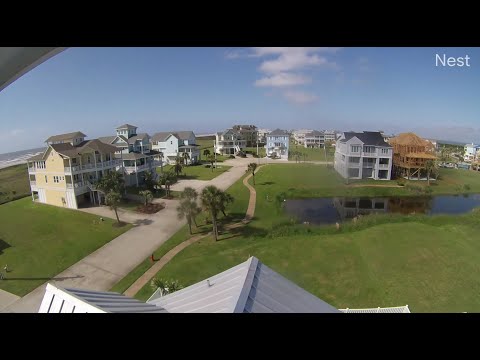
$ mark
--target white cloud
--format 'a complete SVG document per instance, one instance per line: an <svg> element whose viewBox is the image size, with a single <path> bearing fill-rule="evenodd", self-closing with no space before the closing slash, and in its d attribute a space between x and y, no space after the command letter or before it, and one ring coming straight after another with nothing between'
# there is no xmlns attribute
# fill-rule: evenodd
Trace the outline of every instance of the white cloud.
<svg viewBox="0 0 480 360"><path fill-rule="evenodd" d="M255 86L260 87L283 87L301 85L306 84L311 82L311 78L291 73L279 73L274 75L262 78L255 81Z"/></svg>
<svg viewBox="0 0 480 360"><path fill-rule="evenodd" d="M287 91L282 95L289 101L296 104L305 104L314 102L318 100L318 98L315 94L311 94L306 92L300 91Z"/></svg>

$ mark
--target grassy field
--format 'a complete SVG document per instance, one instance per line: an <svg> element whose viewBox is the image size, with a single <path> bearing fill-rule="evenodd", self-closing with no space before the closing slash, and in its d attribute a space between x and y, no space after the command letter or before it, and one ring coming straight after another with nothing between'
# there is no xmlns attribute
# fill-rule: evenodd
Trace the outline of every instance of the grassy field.
<svg viewBox="0 0 480 360"><path fill-rule="evenodd" d="M0 169L0 204L23 197L30 195L29 177L26 164L23 164Z"/></svg>
<svg viewBox="0 0 480 360"><path fill-rule="evenodd" d="M301 153L306 155L305 157L301 156L300 159L302 162L305 158L306 161L324 161L333 162L334 158L335 148L331 147L326 149L326 158L325 155L325 150L322 148L306 148L302 145L295 145L294 143L290 143L289 148L290 152L293 151L297 151ZM289 156L289 160L295 161L295 157Z"/></svg>
<svg viewBox="0 0 480 360"><path fill-rule="evenodd" d="M0 281L0 288L20 296L24 295L124 232L131 228L131 224L119 228L112 226L117 221L106 218L103 222L98 222L98 216L76 211L43 204L33 203L30 198L26 198L0 205L0 217L1 221L0 234L0 261L1 269L6 263L11 271L7 275L7 280Z"/></svg>
<svg viewBox="0 0 480 360"><path fill-rule="evenodd" d="M178 180L192 179L199 180L210 180L216 177L222 173L229 170L232 167L227 165L219 164L218 167L213 169L205 167L205 165L198 165L186 166L182 168L182 173L179 175ZM163 167L163 171L165 172L169 171L173 171L173 165L167 165ZM160 173L161 169L157 167L157 172Z"/></svg>
<svg viewBox="0 0 480 360"><path fill-rule="evenodd" d="M266 155L266 150L263 146L259 146L258 151L259 157L265 157ZM246 147L245 150L251 152L253 154L257 154L257 148L256 146L254 147Z"/></svg>
<svg viewBox="0 0 480 360"><path fill-rule="evenodd" d="M187 286L227 269L254 255L267 265L319 297L337 307L368 307L409 305L412 312L480 312L480 299L477 295L480 290L478 279L480 272L480 244L477 240L480 229L480 210L460 216L437 216L384 214L364 217L355 224L347 223L339 231L333 226L318 227L290 224L279 205L271 199L280 192L286 192L293 196L320 196L345 195L346 190L367 195L363 191L387 192L393 189L375 188L349 188L326 167L298 164L266 166L256 174L257 205L255 217L250 224L237 230L223 231L218 242L208 237L190 246L180 253L158 273L157 277L168 279L177 279L182 285ZM480 173L449 169L442 169L442 180L438 180L438 192L455 192L456 187L467 180L473 190L480 191ZM235 218L244 213L248 202L248 192L239 179L229 190L237 199L228 212ZM140 299L147 299L153 290L147 285L136 296ZM403 188L393 190L407 192Z"/></svg>
<svg viewBox="0 0 480 360"><path fill-rule="evenodd" d="M210 154L214 154L213 150L213 146L214 140L198 140L196 141L197 145L200 145L200 154L202 161L206 161L206 159L204 155L203 154L204 150L207 149L210 151ZM227 157L229 156L218 155L217 153L217 161L221 162L229 158Z"/></svg>

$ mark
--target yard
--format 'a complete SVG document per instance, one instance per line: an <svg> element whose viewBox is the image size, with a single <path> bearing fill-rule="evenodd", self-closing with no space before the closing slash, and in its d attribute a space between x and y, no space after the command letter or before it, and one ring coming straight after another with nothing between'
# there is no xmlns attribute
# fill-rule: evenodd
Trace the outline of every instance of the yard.
<svg viewBox="0 0 480 360"><path fill-rule="evenodd" d="M335 148L333 147L327 147L326 151L322 148L306 148L302 145L296 145L291 142L289 148L290 153L293 151L297 151L302 154L299 158L300 161L322 161L333 162L334 158ZM295 162L296 158L290 155L288 159Z"/></svg>
<svg viewBox="0 0 480 360"><path fill-rule="evenodd" d="M22 164L0 169L0 204L30 195L29 177L26 164Z"/></svg>
<svg viewBox="0 0 480 360"><path fill-rule="evenodd" d="M33 203L30 198L26 198L0 205L0 218L2 224L0 228L0 259L1 271L6 264L11 271L7 273L7 280L0 280L0 288L17 295L23 296L121 234L130 229L132 225L126 225L122 227L114 227L116 220L106 219L100 222L98 217L90 214L43 204Z"/></svg>
<svg viewBox="0 0 480 360"><path fill-rule="evenodd" d="M337 307L381 307L409 305L412 312L480 312L480 300L477 295L480 290L480 243L476 240L480 231L480 210L460 216L388 215L365 216L355 224L349 223L338 230L333 226L320 227L291 224L275 200L275 195L284 192L293 197L347 195L393 195L391 191L412 195L406 188L353 188L344 184L343 179L336 177L334 170L321 165L287 164L266 166L256 174L257 204L254 221L242 228L221 232L220 241L214 242L213 237L207 237L183 250L155 276L162 278L178 280L182 285L187 286L234 266L253 255L272 268L319 297ZM472 191L480 192L480 173L451 169L441 169L441 180L433 188L442 193L455 192L458 187L468 181ZM248 191L239 180L228 190L236 199L227 212L235 219L245 213L248 202ZM160 254L164 253L189 236L185 231L178 233L156 251ZM153 292L148 283L135 297L146 300Z"/></svg>
<svg viewBox="0 0 480 360"><path fill-rule="evenodd" d="M178 180L186 179L205 180L210 180L216 177L224 172L229 170L232 167L227 165L222 164L218 164L217 168L212 169L206 167L204 163L203 165L198 165L184 166L182 169L182 173L179 175ZM163 167L163 172L173 171L173 165L167 165ZM161 174L161 169L157 167L157 172Z"/></svg>

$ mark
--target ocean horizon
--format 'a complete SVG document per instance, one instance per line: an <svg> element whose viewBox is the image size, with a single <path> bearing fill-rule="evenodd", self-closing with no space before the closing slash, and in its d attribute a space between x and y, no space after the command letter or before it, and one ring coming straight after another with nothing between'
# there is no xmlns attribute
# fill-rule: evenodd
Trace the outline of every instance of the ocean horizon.
<svg viewBox="0 0 480 360"><path fill-rule="evenodd" d="M12 152L8 153L0 154L0 169L20 164L24 164L28 158L43 153L46 147L42 147L36 148L31 149Z"/></svg>

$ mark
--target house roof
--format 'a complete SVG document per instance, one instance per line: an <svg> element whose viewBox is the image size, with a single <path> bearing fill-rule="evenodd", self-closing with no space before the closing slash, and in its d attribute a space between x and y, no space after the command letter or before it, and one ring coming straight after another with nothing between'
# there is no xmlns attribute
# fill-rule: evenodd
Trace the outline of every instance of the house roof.
<svg viewBox="0 0 480 360"><path fill-rule="evenodd" d="M49 148L47 148L40 154L38 154L29 158L25 159L28 161L34 161L43 160L43 158L45 151Z"/></svg>
<svg viewBox="0 0 480 360"><path fill-rule="evenodd" d="M378 132L368 131L362 132L344 132L345 138L340 141L342 142L346 142L352 138L357 137L365 145L378 146L387 147L391 147L391 145L385 141L381 133L377 131Z"/></svg>
<svg viewBox="0 0 480 360"><path fill-rule="evenodd" d="M134 152L130 152L132 153L124 154L116 154L117 159L118 158L122 158L124 160L135 160L148 157L150 155L146 154ZM153 155L152 153L151 155Z"/></svg>
<svg viewBox="0 0 480 360"><path fill-rule="evenodd" d="M95 151L102 153L114 153L117 149L115 146L104 143L97 139L84 141L76 146L73 146L69 143L53 144L49 145L58 153L65 156L70 157L74 157L81 153Z"/></svg>
<svg viewBox="0 0 480 360"><path fill-rule="evenodd" d="M247 261L212 277L169 295L159 297L159 294L154 294L147 302L163 308L169 312L202 312L215 313L219 312L232 313L257 312L296 312L300 313L317 312L339 312L337 309L316 297L261 263L256 257L250 257Z"/></svg>
<svg viewBox="0 0 480 360"><path fill-rule="evenodd" d="M116 130L121 129L127 128L129 129L133 129L131 128L135 129L138 127L133 125L127 124L123 124L125 125L118 126L116 129Z"/></svg>
<svg viewBox="0 0 480 360"><path fill-rule="evenodd" d="M146 137L148 140L149 136L147 133L141 133L136 135L135 135L127 139L129 144L133 144L138 140L143 141Z"/></svg>
<svg viewBox="0 0 480 360"><path fill-rule="evenodd" d="M50 136L46 141L46 142L50 142L63 141L70 140L74 138L85 137L87 136L83 133L79 131L75 131L77 132L74 132L62 134Z"/></svg>
<svg viewBox="0 0 480 360"><path fill-rule="evenodd" d="M279 135L289 135L286 131L278 129L275 130L267 134L267 136L270 135L278 136Z"/></svg>
<svg viewBox="0 0 480 360"><path fill-rule="evenodd" d="M431 143L424 139L423 139L412 132L407 132L409 133L402 133L397 136L394 137L389 140L389 143L393 145L395 144L405 146L431 146Z"/></svg>
<svg viewBox="0 0 480 360"><path fill-rule="evenodd" d="M110 136L100 137L97 139L100 140L100 141L108 144L112 144L112 143L117 137L115 134L114 136Z"/></svg>
<svg viewBox="0 0 480 360"><path fill-rule="evenodd" d="M47 285L45 294L39 309L39 313L161 313L166 311L158 307L114 292L104 292L58 287L49 283Z"/></svg>
<svg viewBox="0 0 480 360"><path fill-rule="evenodd" d="M324 133L325 132L314 130L310 132L305 134L305 137L322 136L324 135Z"/></svg>
<svg viewBox="0 0 480 360"><path fill-rule="evenodd" d="M156 133L151 137L151 141L155 141L162 142L166 140L170 135L174 135L176 137L181 140L188 140L191 136L195 137L195 134L191 131L174 131L172 132L160 132Z"/></svg>

